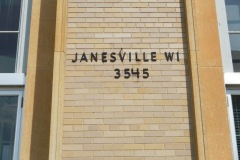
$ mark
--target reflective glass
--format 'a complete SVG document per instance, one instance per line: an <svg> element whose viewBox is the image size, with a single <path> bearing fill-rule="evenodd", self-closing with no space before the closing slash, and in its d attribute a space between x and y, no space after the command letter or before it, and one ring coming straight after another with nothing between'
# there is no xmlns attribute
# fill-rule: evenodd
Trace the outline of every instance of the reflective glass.
<svg viewBox="0 0 240 160"><path fill-rule="evenodd" d="M0 31L17 31L19 27L20 12L21 4L21 0L0 0Z"/></svg>
<svg viewBox="0 0 240 160"><path fill-rule="evenodd" d="M233 107L234 121L235 129L236 133L236 137L238 150L238 155L240 155L240 96L238 95L232 95L232 103Z"/></svg>
<svg viewBox="0 0 240 160"><path fill-rule="evenodd" d="M231 48L232 56L232 60L233 64L234 72L240 72L240 34L230 34L230 40Z"/></svg>
<svg viewBox="0 0 240 160"><path fill-rule="evenodd" d="M226 6L227 15L228 25L229 31L240 31L240 0L225 0Z"/></svg>
<svg viewBox="0 0 240 160"><path fill-rule="evenodd" d="M18 100L18 96L0 96L0 160L12 160L13 154L14 145L15 135L16 120L17 112Z"/></svg>
<svg viewBox="0 0 240 160"><path fill-rule="evenodd" d="M15 71L15 66L16 56L17 46L18 34L16 33L0 33L0 73L14 73Z"/></svg>

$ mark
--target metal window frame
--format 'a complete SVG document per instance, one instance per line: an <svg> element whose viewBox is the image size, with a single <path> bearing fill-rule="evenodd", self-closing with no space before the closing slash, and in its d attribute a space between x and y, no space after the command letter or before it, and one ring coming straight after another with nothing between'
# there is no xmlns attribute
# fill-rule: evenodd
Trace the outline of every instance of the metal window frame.
<svg viewBox="0 0 240 160"><path fill-rule="evenodd" d="M18 33L18 38L16 54L15 68L15 72L13 73L0 73L0 86L4 86L8 85L13 86L24 86L25 84L25 78L27 61L28 47L29 36L30 20L31 4L30 0L21 0L21 4L19 22L19 27L18 31L0 31L0 33Z"/></svg>
<svg viewBox="0 0 240 160"><path fill-rule="evenodd" d="M17 33L18 35L17 47L16 52L15 70L14 73L24 73L25 71L24 67L23 67L26 62L24 59L25 56L26 58L25 53L26 55L28 50L25 46L25 42L28 41L28 36L29 23L28 16L26 15L30 14L27 12L31 11L27 8L29 8L29 0L21 0L20 12L19 21L19 26L18 30L12 31L0 31L0 35L2 33Z"/></svg>
<svg viewBox="0 0 240 160"><path fill-rule="evenodd" d="M233 73L235 72L226 72L228 73L224 73L224 77L225 85L240 85L240 73L235 73L237 72Z"/></svg>
<svg viewBox="0 0 240 160"><path fill-rule="evenodd" d="M28 47L26 47L26 42L28 42L29 38L30 18L28 17L30 10L30 4L29 0L22 0L21 9L20 19L19 32L18 47L17 52L15 69L15 73L24 73L26 72L24 66L26 66L27 61L25 57L27 57Z"/></svg>
<svg viewBox="0 0 240 160"><path fill-rule="evenodd" d="M240 90L227 90L227 94L228 106L228 116L230 125L231 139L232 144L233 156L234 160L238 160L239 158L237 145L236 136L235 126L234 119L233 110L232 101L232 97L230 96L235 95L240 95Z"/></svg>
<svg viewBox="0 0 240 160"><path fill-rule="evenodd" d="M22 105L23 101L23 89L1 89L0 92L0 96L18 96L18 100L17 113L16 121L15 132L14 146L13 153L13 159L15 160L19 159L20 151L21 132L22 127L22 119L23 109Z"/></svg>
<svg viewBox="0 0 240 160"><path fill-rule="evenodd" d="M22 125L23 109L24 109L23 105L23 101L24 89L26 82L25 83L26 76L26 72L28 49L29 36L30 30L31 8L31 3L33 3L29 0L21 0L21 4L19 22L19 27L18 31L0 31L0 33L18 33L18 38L16 54L15 71L14 73L0 73L0 96L6 95L7 96L18 96L18 104L16 122L15 134L14 145L13 156L13 160L16 160L20 158L20 150Z"/></svg>

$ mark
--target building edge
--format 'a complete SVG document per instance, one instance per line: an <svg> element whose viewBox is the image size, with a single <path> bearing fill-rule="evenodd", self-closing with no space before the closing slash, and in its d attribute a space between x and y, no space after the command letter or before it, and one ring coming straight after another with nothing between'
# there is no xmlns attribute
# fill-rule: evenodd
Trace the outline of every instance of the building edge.
<svg viewBox="0 0 240 160"><path fill-rule="evenodd" d="M54 77L53 76L52 101L51 123L50 134L50 143L49 160L58 160L62 159L61 156L62 133L63 119L64 96L64 77L65 67L64 69L66 46L66 35L67 13L67 1L65 0L57 0L57 7L56 28L55 37L56 41L55 42L54 63L53 73Z"/></svg>
<svg viewBox="0 0 240 160"><path fill-rule="evenodd" d="M188 43L190 59L191 74L193 102L194 110L195 132L197 159L201 160L214 159L232 159L232 154L227 111L227 105L226 103L224 82L219 39L217 28L217 19L216 14L215 1L199 0L195 1L189 0L185 1L187 19ZM211 117L214 111L217 118ZM221 121L217 120L220 116L224 119ZM210 98L213 93L215 97L215 99ZM218 78L218 83L214 82ZM222 109L218 112L215 112L219 109ZM215 78L210 77L215 75ZM220 134L216 131L221 131Z"/></svg>

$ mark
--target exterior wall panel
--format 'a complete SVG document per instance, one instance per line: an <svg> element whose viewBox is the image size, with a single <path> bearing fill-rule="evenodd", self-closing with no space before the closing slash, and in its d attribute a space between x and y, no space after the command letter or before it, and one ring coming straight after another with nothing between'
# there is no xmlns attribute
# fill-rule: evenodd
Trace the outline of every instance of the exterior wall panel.
<svg viewBox="0 0 240 160"><path fill-rule="evenodd" d="M24 113L21 149L21 159L52 159L74 160L78 159L91 160L137 160L208 159L232 159L231 149L222 71L216 14L214 1L168 0L74 0L40 1L34 0L32 4L32 14L28 60L26 91L24 103ZM129 79L124 78L124 69L137 69L141 72L139 78L134 74ZM175 53L172 61L167 61L164 52ZM90 54L98 53L98 62L91 62ZM121 78L115 79L116 73L115 68L121 69ZM144 80L143 76L143 69L148 69L149 77ZM110 62L112 52L116 53L116 62ZM151 62L151 55L156 52L156 62ZM106 52L106 58L107 62L102 62L102 52ZM121 62L119 54L123 55L126 51L125 59ZM149 61L143 62L143 52ZM78 61L73 63L76 53L78 54ZM136 52L141 61L135 61ZM130 51L133 58L129 63L129 56ZM80 63L83 52L85 56ZM179 53L179 62L176 54ZM84 63L84 58L89 61Z"/></svg>
<svg viewBox="0 0 240 160"><path fill-rule="evenodd" d="M192 159L195 155L193 147L194 141L192 130L193 126L190 86L189 71L186 37L184 5L182 1L175 0L169 1L111 1L107 0L89 1L80 1L68 0L67 45L65 67L65 90L63 116L62 159L76 158L85 159L146 159L150 160L157 159ZM147 79L132 77L126 80L123 76L118 79L114 79L116 67L122 71L127 68L139 69L141 75L144 68L148 68L150 77ZM129 51L134 56L135 51L142 56L144 51L150 59L150 52L156 52L157 62L137 62L133 59L129 62ZM118 53L122 47L122 53L126 52L126 58L122 63L117 56L116 62L110 62L110 53L114 52ZM179 52L180 61L175 57L172 62L167 62L163 52ZM98 53L99 58L98 62L90 62L89 56L91 52ZM108 62L102 63L101 58L101 52L108 52ZM84 52L89 62L80 62L80 58ZM72 64L76 52L79 56L79 60Z"/></svg>
<svg viewBox="0 0 240 160"><path fill-rule="evenodd" d="M49 151L49 147L51 115L52 90L53 78L53 65L55 36L56 16L56 0L51 1L45 0L33 0L31 2L32 6L30 30L30 34L28 58L26 80L26 85L24 101L24 108L22 129L21 148L20 159L23 160L31 159L38 160L48 159Z"/></svg>

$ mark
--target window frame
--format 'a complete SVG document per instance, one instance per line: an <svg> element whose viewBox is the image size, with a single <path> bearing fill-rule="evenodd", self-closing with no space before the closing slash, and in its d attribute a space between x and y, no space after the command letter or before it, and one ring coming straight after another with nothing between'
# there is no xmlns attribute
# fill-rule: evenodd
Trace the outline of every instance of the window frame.
<svg viewBox="0 0 240 160"><path fill-rule="evenodd" d="M234 72L232 58L230 42L230 40L229 36L231 31L228 30L227 16L226 9L225 0L215 0L216 4L217 13L218 25L220 41L221 52L222 58L223 69L224 73L224 77L225 85L240 85L239 76L240 78L240 72Z"/></svg>
<svg viewBox="0 0 240 160"><path fill-rule="evenodd" d="M30 24L30 18L31 6L31 2L28 0L22 0L21 2L20 17L18 41L16 53L16 59L15 68L15 72L13 73L0 73L0 86L9 86L7 85L16 86L24 86L25 84L26 67L27 63L28 48Z"/></svg>
<svg viewBox="0 0 240 160"><path fill-rule="evenodd" d="M11 77L15 75L15 77L19 76L17 79L21 78L26 72L27 57L28 51L29 32L30 24L30 4L29 0L21 0L20 12L19 23L19 27L18 31L0 31L0 33L8 33L14 32L18 33L18 37L16 55L15 68L15 72L13 73L0 73L0 77L1 81L0 80L0 85L5 85L7 84L7 80L11 78ZM19 82L15 82L17 83L13 85L19 85ZM21 83L21 85L23 81L25 85L25 78ZM4 81L2 80L7 79Z"/></svg>
<svg viewBox="0 0 240 160"><path fill-rule="evenodd" d="M236 134L235 128L234 117L233 113L232 98L231 96L234 95L239 95L240 97L240 90L227 90L227 94L228 108L228 115L230 126L231 138L232 148L233 154L233 158L234 160L238 160L239 158L237 145Z"/></svg>
<svg viewBox="0 0 240 160"><path fill-rule="evenodd" d="M21 0L19 23L18 36L17 48L16 52L15 71L14 73L0 73L0 96L18 96L18 103L15 132L14 146L13 153L13 159L19 159L20 157L20 147L21 141L23 112L24 108L23 102L24 92L26 81L27 64L28 50L29 38L30 30L31 8L32 2L29 0Z"/></svg>
<svg viewBox="0 0 240 160"><path fill-rule="evenodd" d="M23 89L0 89L0 96L18 96L18 101L17 110L16 121L15 132L14 141L13 158L15 160L15 159L19 159L21 136L22 122L23 106L22 108L23 102L23 91L24 93Z"/></svg>
<svg viewBox="0 0 240 160"><path fill-rule="evenodd" d="M28 15L30 15L29 12L30 12L29 7L30 9L29 0L21 0L21 8L19 30L19 35L16 59L17 59L16 62L15 73L26 73L26 68L23 66L26 66L27 60L28 45L26 45L29 40L29 27L30 29L29 21L30 19Z"/></svg>
<svg viewBox="0 0 240 160"><path fill-rule="evenodd" d="M220 41L221 53L222 55L223 69L225 73L230 72L234 72L233 70L233 66L232 59L231 50L229 34L227 19L226 8L225 4L225 0L216 0L217 17L218 21L218 25Z"/></svg>

